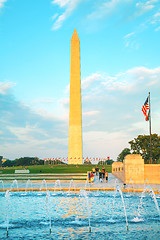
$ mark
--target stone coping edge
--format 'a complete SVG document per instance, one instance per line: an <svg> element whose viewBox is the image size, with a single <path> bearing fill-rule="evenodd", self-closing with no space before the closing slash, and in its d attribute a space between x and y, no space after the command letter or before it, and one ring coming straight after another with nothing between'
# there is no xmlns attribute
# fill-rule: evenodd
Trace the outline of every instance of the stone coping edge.
<svg viewBox="0 0 160 240"><path fill-rule="evenodd" d="M88 188L78 187L80 188L60 188L62 189L58 188L54 189L55 188L47 188L48 189L44 188L42 188L41 191L45 191L49 190L50 191L70 191L68 190L72 191L77 192L81 190L81 189L85 189L87 191L115 191L115 188L98 188L94 187ZM129 189L121 188L122 192L126 193L130 192L128 193L139 193L144 191L144 189ZM22 192L25 191L25 188L20 188L17 190L17 188L12 188L12 192L19 192L17 191ZM30 191L34 190L32 191L40 191L40 189L38 188L28 188L28 192L30 189ZM6 188L2 189L1 187L0 192L5 192L10 189L8 188ZM155 194L159 194L159 190L157 189L151 189L153 190ZM151 191L147 191L145 192L149 192Z"/></svg>

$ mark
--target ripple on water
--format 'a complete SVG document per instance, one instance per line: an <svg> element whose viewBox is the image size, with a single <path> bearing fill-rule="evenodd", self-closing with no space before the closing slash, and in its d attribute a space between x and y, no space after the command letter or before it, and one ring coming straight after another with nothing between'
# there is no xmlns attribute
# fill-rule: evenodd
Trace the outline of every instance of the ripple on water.
<svg viewBox="0 0 160 240"><path fill-rule="evenodd" d="M8 223L4 222L0 224L0 228L7 228L7 224ZM12 228L16 225L10 223L8 224L8 228Z"/></svg>
<svg viewBox="0 0 160 240"><path fill-rule="evenodd" d="M135 217L130 221L132 222L136 222L134 223L139 222L144 222L144 219L143 218Z"/></svg>

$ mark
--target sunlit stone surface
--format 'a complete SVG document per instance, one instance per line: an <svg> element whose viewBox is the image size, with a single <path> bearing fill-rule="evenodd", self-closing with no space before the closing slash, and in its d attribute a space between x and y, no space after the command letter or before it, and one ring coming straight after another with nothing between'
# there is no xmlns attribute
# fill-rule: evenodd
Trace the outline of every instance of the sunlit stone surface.
<svg viewBox="0 0 160 240"><path fill-rule="evenodd" d="M80 43L78 35L75 28L71 41L71 55L70 76L70 97L69 118L69 149L68 164L82 164L82 129L81 108L81 86L80 65Z"/></svg>

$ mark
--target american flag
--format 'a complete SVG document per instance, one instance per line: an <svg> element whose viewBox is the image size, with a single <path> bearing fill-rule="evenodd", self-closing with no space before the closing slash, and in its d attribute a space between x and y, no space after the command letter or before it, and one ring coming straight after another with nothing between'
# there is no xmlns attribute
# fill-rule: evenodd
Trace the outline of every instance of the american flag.
<svg viewBox="0 0 160 240"><path fill-rule="evenodd" d="M145 120L148 121L149 119L149 113L148 115L147 110L149 110L149 98L148 96L142 108L142 111L145 117Z"/></svg>

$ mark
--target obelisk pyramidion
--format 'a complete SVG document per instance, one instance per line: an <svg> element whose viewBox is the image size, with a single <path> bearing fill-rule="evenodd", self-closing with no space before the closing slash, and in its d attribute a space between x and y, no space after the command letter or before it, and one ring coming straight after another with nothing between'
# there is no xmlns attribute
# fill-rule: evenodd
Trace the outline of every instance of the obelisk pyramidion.
<svg viewBox="0 0 160 240"><path fill-rule="evenodd" d="M70 73L70 96L69 117L69 147L68 164L82 164L82 129L81 98L81 86L80 65L80 43L78 35L76 29L75 29L71 39L71 52Z"/></svg>

